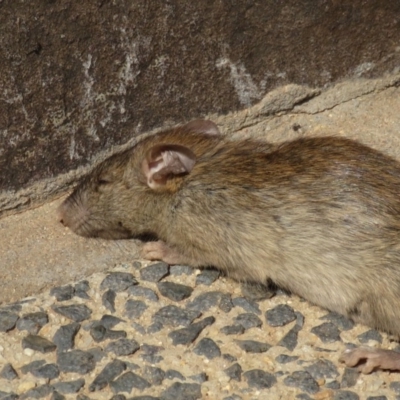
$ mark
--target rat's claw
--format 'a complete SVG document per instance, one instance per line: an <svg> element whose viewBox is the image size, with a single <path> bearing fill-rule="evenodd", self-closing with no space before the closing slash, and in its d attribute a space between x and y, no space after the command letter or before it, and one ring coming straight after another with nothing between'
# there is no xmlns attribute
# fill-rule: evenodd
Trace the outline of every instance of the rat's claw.
<svg viewBox="0 0 400 400"><path fill-rule="evenodd" d="M141 256L145 259L150 260L160 260L165 262L171 265L177 264L184 263L184 258L177 252L173 249L168 246L165 242L161 241L157 241L155 242L151 242L145 243L143 247L141 252Z"/></svg>

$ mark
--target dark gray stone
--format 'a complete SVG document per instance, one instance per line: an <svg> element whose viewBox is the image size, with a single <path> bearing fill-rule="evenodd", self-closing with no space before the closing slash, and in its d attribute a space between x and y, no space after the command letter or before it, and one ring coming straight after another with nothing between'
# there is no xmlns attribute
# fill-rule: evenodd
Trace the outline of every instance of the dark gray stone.
<svg viewBox="0 0 400 400"><path fill-rule="evenodd" d="M183 265L172 265L174 266L170 266L170 274L175 276L186 275L191 275L194 273L194 269L192 267Z"/></svg>
<svg viewBox="0 0 400 400"><path fill-rule="evenodd" d="M232 365L224 370L224 371L228 377L232 380L241 381L241 376L243 371L240 365L241 364L236 363Z"/></svg>
<svg viewBox="0 0 400 400"><path fill-rule="evenodd" d="M296 319L296 315L292 307L291 307L286 304L280 304L272 309L268 310L265 315L267 323L271 326L275 327L279 326L283 326L288 324Z"/></svg>
<svg viewBox="0 0 400 400"><path fill-rule="evenodd" d="M229 313L234 306L233 305L230 294L224 293L223 293L221 297L221 299L218 305L218 308L225 313Z"/></svg>
<svg viewBox="0 0 400 400"><path fill-rule="evenodd" d="M145 332L148 334L153 334L158 332L164 328L163 323L161 321L158 321L154 322L149 326Z"/></svg>
<svg viewBox="0 0 400 400"><path fill-rule="evenodd" d="M233 325L226 326L220 329L220 332L226 335L237 335L242 334L245 332L245 328L241 325L237 324Z"/></svg>
<svg viewBox="0 0 400 400"><path fill-rule="evenodd" d="M172 282L159 282L157 286L159 291L163 296L168 298L174 301L181 301L187 298L192 294L193 290L191 287L184 285Z"/></svg>
<svg viewBox="0 0 400 400"><path fill-rule="evenodd" d="M140 349L141 351L141 357L143 360L148 362L152 364L155 364L162 361L163 357L159 355L159 351L160 352L164 350L164 347L145 344L143 344Z"/></svg>
<svg viewBox="0 0 400 400"><path fill-rule="evenodd" d="M119 376L126 368L126 364L122 361L115 359L107 364L103 369L96 377L89 387L89 391L91 392L100 390L107 386L110 382Z"/></svg>
<svg viewBox="0 0 400 400"><path fill-rule="evenodd" d="M37 369L46 364L45 360L35 360L25 365L21 368L21 372L24 374L25 374L32 371Z"/></svg>
<svg viewBox="0 0 400 400"><path fill-rule="evenodd" d="M144 376L146 376L147 380L153 385L161 385L165 377L165 373L161 368L150 366L146 366L144 369Z"/></svg>
<svg viewBox="0 0 400 400"><path fill-rule="evenodd" d="M82 378L73 381L52 383L52 386L55 390L64 394L71 394L76 393L84 386L85 382L86 381Z"/></svg>
<svg viewBox="0 0 400 400"><path fill-rule="evenodd" d="M289 376L285 378L283 382L286 386L298 388L308 393L314 394L319 391L319 387L317 382L313 378L309 372L305 371L295 371Z"/></svg>
<svg viewBox="0 0 400 400"><path fill-rule="evenodd" d="M63 286L57 287L51 289L50 291L50 295L55 297L57 301L63 301L70 300L74 296L75 288L71 285L67 285Z"/></svg>
<svg viewBox="0 0 400 400"><path fill-rule="evenodd" d="M206 312L212 307L220 305L221 301L227 301L226 298L227 295L221 292L217 291L208 292L202 293L196 297L190 302L187 304L187 308L193 310L197 310L202 312ZM233 305L228 294L229 302L231 305L228 311L222 310L225 312L229 312Z"/></svg>
<svg viewBox="0 0 400 400"><path fill-rule="evenodd" d="M230 354L226 353L222 355L223 359L226 360L231 363L237 361L237 357L236 357Z"/></svg>
<svg viewBox="0 0 400 400"><path fill-rule="evenodd" d="M86 279L75 284L74 288L75 290L75 292L86 292L90 290L89 280L88 282Z"/></svg>
<svg viewBox="0 0 400 400"><path fill-rule="evenodd" d="M163 391L160 397L161 400L196 400L202 398L201 390L201 386L196 383L185 383L175 382L169 387Z"/></svg>
<svg viewBox="0 0 400 400"><path fill-rule="evenodd" d="M382 336L378 331L371 329L367 331L357 336L357 337L361 344L362 343L364 344L369 342L371 340L378 341L376 342L382 343Z"/></svg>
<svg viewBox="0 0 400 400"><path fill-rule="evenodd" d="M57 351L65 351L74 348L74 339L76 335L80 328L80 324L73 322L73 323L62 326L57 330L53 337L53 341L57 347Z"/></svg>
<svg viewBox="0 0 400 400"><path fill-rule="evenodd" d="M54 351L56 349L56 345L52 342L47 339L37 335L33 335L29 334L27 337L23 338L22 343L22 347L23 349L28 348L42 353L46 353Z"/></svg>
<svg viewBox="0 0 400 400"><path fill-rule="evenodd" d="M57 356L57 363L61 372L74 372L82 375L91 372L95 367L95 362L94 357L91 353L87 351L87 352L78 349L76 350L72 350L68 352L58 353Z"/></svg>
<svg viewBox="0 0 400 400"><path fill-rule="evenodd" d="M123 338L116 341L110 343L106 346L105 351L110 352L112 352L118 356L124 356L132 354L136 352L140 347L138 343L133 339L129 339Z"/></svg>
<svg viewBox="0 0 400 400"><path fill-rule="evenodd" d="M264 285L260 283L253 283L245 282L241 284L241 291L244 297L251 301L261 301L273 297L276 293L276 288L272 286Z"/></svg>
<svg viewBox="0 0 400 400"><path fill-rule="evenodd" d="M143 335L146 335L146 331L147 333L152 333L150 331L147 332L146 329L141 325L134 321L132 321L131 324L132 328L133 328L138 332ZM162 328L162 324L161 327L159 330L163 329ZM151 327L150 325L149 329Z"/></svg>
<svg viewBox="0 0 400 400"><path fill-rule="evenodd" d="M329 382L325 384L325 386L326 388L335 390L340 389L340 383L336 380Z"/></svg>
<svg viewBox="0 0 400 400"><path fill-rule="evenodd" d="M233 305L236 307L240 307L246 311L250 313L261 315L261 312L259 306L255 301L246 299L245 297L237 297L232 300Z"/></svg>
<svg viewBox="0 0 400 400"><path fill-rule="evenodd" d="M59 306L52 306L52 308L55 312L64 316L76 322L81 322L89 318L92 312L86 305L82 304L73 304L75 305Z"/></svg>
<svg viewBox="0 0 400 400"><path fill-rule="evenodd" d="M368 396L366 400L387 400L387 397L385 396Z"/></svg>
<svg viewBox="0 0 400 400"><path fill-rule="evenodd" d="M316 380L322 379L330 379L335 378L339 376L339 372L337 371L337 367L331 361L323 359L320 359L311 365L306 367L305 370L310 373L312 377Z"/></svg>
<svg viewBox="0 0 400 400"><path fill-rule="evenodd" d="M103 315L99 322L100 322L101 326L102 324L105 328L110 329L111 329L121 322L126 322L122 319L111 315L106 315L108 314L104 315Z"/></svg>
<svg viewBox="0 0 400 400"><path fill-rule="evenodd" d="M296 312L297 318L297 320L295 326L289 330L289 331L278 343L278 345L284 347L289 350L293 351L297 345L298 335L298 334L302 327L304 322L304 318L301 314Z"/></svg>
<svg viewBox="0 0 400 400"><path fill-rule="evenodd" d="M17 321L16 326L19 331L25 330L32 334L37 334L44 325L48 323L48 315L44 312L33 312L35 313L30 313L23 316Z"/></svg>
<svg viewBox="0 0 400 400"><path fill-rule="evenodd" d="M6 363L8 364L5 364L0 373L0 377L2 378L10 381L15 379L18 378L18 374L17 373L13 367L11 363Z"/></svg>
<svg viewBox="0 0 400 400"><path fill-rule="evenodd" d="M255 327L260 327L262 326L262 322L260 318L256 315L252 313L244 313L237 316L236 316L234 320L236 324L239 324L243 326L246 330Z"/></svg>
<svg viewBox="0 0 400 400"><path fill-rule="evenodd" d="M238 395L234 394L227 397L224 397L223 400L243 400L243 398Z"/></svg>
<svg viewBox="0 0 400 400"><path fill-rule="evenodd" d="M254 369L244 372L243 376L247 382L249 387L259 389L268 389L272 387L272 386L276 384L277 380L275 376L265 371L258 369Z"/></svg>
<svg viewBox="0 0 400 400"><path fill-rule="evenodd" d="M88 350L86 351L92 355L95 362L96 363L97 363L103 359L105 355L105 354L102 348L98 347L95 347Z"/></svg>
<svg viewBox="0 0 400 400"><path fill-rule="evenodd" d="M0 332L7 332L15 327L16 324L19 317L18 315L11 311L5 310L0 310Z"/></svg>
<svg viewBox="0 0 400 400"><path fill-rule="evenodd" d="M178 371L171 369L170 369L166 371L165 375L165 379L171 380L176 379L182 380L183 381L187 379Z"/></svg>
<svg viewBox="0 0 400 400"><path fill-rule="evenodd" d="M34 376L51 380L54 379L59 376L59 369L57 365L52 363L50 364L46 364L36 369L37 368L32 368L30 371Z"/></svg>
<svg viewBox="0 0 400 400"><path fill-rule="evenodd" d="M19 397L20 400L24 400L37 399L43 398L49 395L50 395L53 390L53 389L50 385L46 384L39 386L28 391Z"/></svg>
<svg viewBox="0 0 400 400"><path fill-rule="evenodd" d="M196 382L201 384L207 381L208 381L208 377L206 373L204 372L202 372L202 373L189 376L188 379L189 379Z"/></svg>
<svg viewBox="0 0 400 400"><path fill-rule="evenodd" d="M213 269L205 269L198 275L197 275L195 284L198 285L202 284L208 286L209 286L217 280L220 274L219 270Z"/></svg>
<svg viewBox="0 0 400 400"><path fill-rule="evenodd" d="M354 392L343 390L339 390L334 393L333 400L359 400L359 398L358 394L354 393Z"/></svg>
<svg viewBox="0 0 400 400"><path fill-rule="evenodd" d="M118 394L120 395L116 395L112 396L110 400L126 400L126 396L124 395Z"/></svg>
<svg viewBox="0 0 400 400"><path fill-rule="evenodd" d="M107 330L103 325L94 325L90 330L90 334L94 341L96 342L100 342L104 340L106 338Z"/></svg>
<svg viewBox="0 0 400 400"><path fill-rule="evenodd" d="M359 371L355 368L345 368L340 385L341 388L349 388L355 386L359 377Z"/></svg>
<svg viewBox="0 0 400 400"><path fill-rule="evenodd" d="M20 398L20 396L14 393L7 393L0 390L0 399L3 400L16 400Z"/></svg>
<svg viewBox="0 0 400 400"><path fill-rule="evenodd" d="M137 285L138 283L137 281L131 273L121 272L112 272L107 275L103 280L100 285L100 290L104 291L105 290L112 290L115 292L121 292L125 290L129 287L133 285Z"/></svg>
<svg viewBox="0 0 400 400"><path fill-rule="evenodd" d="M127 334L125 331L119 330L111 330L107 329L106 332L106 338L111 340L115 340L128 337L127 336Z"/></svg>
<svg viewBox="0 0 400 400"><path fill-rule="evenodd" d="M204 328L214 323L215 322L215 318L211 316L204 319L196 323L192 323L189 327L183 328L171 332L167 335L172 339L173 345L183 344L184 345L192 343L198 336Z"/></svg>
<svg viewBox="0 0 400 400"><path fill-rule="evenodd" d="M169 305L164 307L163 307L156 312L153 317L153 322L160 322L164 325L171 326L187 326L191 324L193 320L200 316L201 312L195 309L191 310L186 310L174 305Z"/></svg>
<svg viewBox="0 0 400 400"><path fill-rule="evenodd" d="M114 393L126 392L131 393L132 389L136 389L143 390L147 388L151 387L151 384L146 380L131 371L125 373L112 382L110 382L110 387Z"/></svg>
<svg viewBox="0 0 400 400"><path fill-rule="evenodd" d="M116 292L110 289L106 291L105 291L102 296L102 304L109 312L113 313L116 311L115 306Z"/></svg>
<svg viewBox="0 0 400 400"><path fill-rule="evenodd" d="M221 352L219 347L212 339L208 338L202 338L196 346L193 351L195 354L204 356L208 359L212 359L221 356Z"/></svg>
<svg viewBox="0 0 400 400"><path fill-rule="evenodd" d="M268 351L271 347L272 346L267 343L260 342L253 340L235 340L235 341L239 347L243 350L248 353L262 353Z"/></svg>
<svg viewBox="0 0 400 400"><path fill-rule="evenodd" d="M138 286L132 286L128 289L128 293L133 296L138 297L143 297L151 301L156 302L159 300L158 294L149 288L137 285Z"/></svg>
<svg viewBox="0 0 400 400"><path fill-rule="evenodd" d="M153 264L146 267L140 270L140 275L142 280L147 281L154 282L158 282L163 278L169 274L169 265L163 262L159 262L154 264Z"/></svg>
<svg viewBox="0 0 400 400"><path fill-rule="evenodd" d="M127 315L129 319L139 319L148 307L144 301L138 300L129 299L125 304L125 315Z"/></svg>
<svg viewBox="0 0 400 400"><path fill-rule="evenodd" d="M331 322L326 322L322 324L311 329L311 332L318 336L321 341L325 343L331 343L337 341L341 341L340 335L340 331L339 330L335 324Z"/></svg>
<svg viewBox="0 0 400 400"><path fill-rule="evenodd" d="M297 356L291 356L284 354L282 354L278 356L274 359L279 363L284 364L298 360L299 357Z"/></svg>
<svg viewBox="0 0 400 400"><path fill-rule="evenodd" d="M61 394L56 391L54 391L51 393L50 400L65 400L66 398L65 396Z"/></svg>
<svg viewBox="0 0 400 400"><path fill-rule="evenodd" d="M400 381L394 381L396 382L391 382L389 386L391 390L393 390L396 394L400 394Z"/></svg>
<svg viewBox="0 0 400 400"><path fill-rule="evenodd" d="M333 322L340 330L344 330L344 331L352 329L354 326L354 322L341 314L334 312L329 312L328 314L320 318L322 320L326 320L330 322Z"/></svg>

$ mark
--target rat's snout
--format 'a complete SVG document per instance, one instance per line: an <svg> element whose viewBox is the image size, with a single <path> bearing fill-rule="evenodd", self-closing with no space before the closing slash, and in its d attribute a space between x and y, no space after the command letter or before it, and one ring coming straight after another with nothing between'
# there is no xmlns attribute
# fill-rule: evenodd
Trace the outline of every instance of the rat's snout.
<svg viewBox="0 0 400 400"><path fill-rule="evenodd" d="M71 198L69 197L58 207L57 212L57 217L60 223L69 228L78 234L83 234L80 232L80 228L88 218L88 211L81 205L75 201L71 201Z"/></svg>

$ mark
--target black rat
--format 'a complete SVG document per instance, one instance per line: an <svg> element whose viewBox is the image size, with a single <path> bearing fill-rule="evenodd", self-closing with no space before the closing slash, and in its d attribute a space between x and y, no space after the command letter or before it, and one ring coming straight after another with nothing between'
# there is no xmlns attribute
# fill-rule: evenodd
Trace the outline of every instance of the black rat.
<svg viewBox="0 0 400 400"><path fill-rule="evenodd" d="M358 322L400 337L400 237L400 163L384 154L351 140L337 137L303 138L275 145L253 139L231 140L221 135L216 125L211 121L197 120L182 126L164 131L143 139L133 147L109 158L94 169L65 201L60 208L61 221L79 235L115 239L125 239L150 235L157 237L158 241L145 243L143 247L143 258L163 260L170 264L186 264L193 267L214 266L236 280L265 283L269 281L322 307L342 314ZM377 368L400 369L400 354L390 351L365 348L358 348L343 352L342 359L351 367L364 360L363 372L368 373Z"/></svg>

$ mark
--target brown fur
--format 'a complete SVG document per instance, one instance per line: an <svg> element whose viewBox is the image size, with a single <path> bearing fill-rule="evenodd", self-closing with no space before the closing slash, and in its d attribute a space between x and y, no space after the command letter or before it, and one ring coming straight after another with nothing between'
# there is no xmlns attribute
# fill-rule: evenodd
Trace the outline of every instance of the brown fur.
<svg viewBox="0 0 400 400"><path fill-rule="evenodd" d="M202 134L191 127L183 126L145 139L132 148L105 161L88 176L60 208L63 222L80 235L99 236L115 239L152 234L164 242L165 259L183 262L195 267L213 265L237 280L264 282L268 279L318 305L345 315L355 320L390 333L400 335L400 309L398 305L400 294L400 164L387 156L351 140L335 137L298 139L277 146L253 140L231 141L221 136ZM188 147L196 155L196 164L190 173L169 177L164 187L152 189L147 185L142 164L150 148L161 143Z"/></svg>

